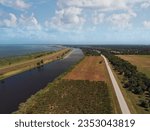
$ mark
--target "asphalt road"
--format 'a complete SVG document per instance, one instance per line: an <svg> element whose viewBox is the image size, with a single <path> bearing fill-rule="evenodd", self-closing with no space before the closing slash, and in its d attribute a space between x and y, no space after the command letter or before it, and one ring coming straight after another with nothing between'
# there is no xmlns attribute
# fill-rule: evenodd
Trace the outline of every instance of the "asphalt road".
<svg viewBox="0 0 150 131"><path fill-rule="evenodd" d="M102 57L103 57L106 64L107 69L111 79L115 92L120 106L121 110L123 114L131 114L127 104L122 93L118 84L115 78L111 69L105 56L103 54Z"/></svg>

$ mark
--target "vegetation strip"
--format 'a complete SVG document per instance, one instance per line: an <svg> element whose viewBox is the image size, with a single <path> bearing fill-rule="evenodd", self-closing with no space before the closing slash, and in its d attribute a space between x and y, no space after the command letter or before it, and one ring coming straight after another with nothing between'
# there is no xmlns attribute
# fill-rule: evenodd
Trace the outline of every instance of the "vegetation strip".
<svg viewBox="0 0 150 131"><path fill-rule="evenodd" d="M14 64L0 69L0 79L5 78L7 76L13 75L20 72L31 69L36 67L39 68L41 67L39 66L43 66L42 65L55 60L60 59L66 55L70 50L71 49L65 48L67 49L60 50L54 53L46 55L47 56L38 57L31 60L28 60L24 62Z"/></svg>
<svg viewBox="0 0 150 131"><path fill-rule="evenodd" d="M120 58L125 60L136 66L137 66L138 71L139 71L145 74L150 78L150 55L118 55Z"/></svg>
<svg viewBox="0 0 150 131"><path fill-rule="evenodd" d="M15 113L32 114L40 114L38 113L51 114L108 114L112 113L112 110L108 88L105 82L76 80L56 80L56 81L50 84L44 89L40 91L33 96L27 100L27 102L20 105L19 110Z"/></svg>
<svg viewBox="0 0 150 131"><path fill-rule="evenodd" d="M150 105L150 80L145 74L138 72L137 67L133 65L127 61L126 61L122 59L117 56L114 56L114 55L107 52L107 54L105 51L105 54L113 66L116 71L117 71L119 76L122 76L121 82L124 88L130 91L134 94L139 95L138 99L136 99L136 106L140 106L145 108L145 111L149 111ZM130 99L132 99L131 97Z"/></svg>

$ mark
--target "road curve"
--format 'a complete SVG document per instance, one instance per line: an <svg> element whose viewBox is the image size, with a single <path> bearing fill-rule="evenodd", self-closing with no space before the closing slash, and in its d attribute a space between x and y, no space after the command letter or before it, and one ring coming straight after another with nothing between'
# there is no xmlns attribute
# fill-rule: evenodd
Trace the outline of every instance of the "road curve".
<svg viewBox="0 0 150 131"><path fill-rule="evenodd" d="M111 80L116 94L120 107L123 114L131 114L127 104L122 93L118 84L115 78L111 69L105 56L103 54L102 56L104 59L108 72L110 76L110 78Z"/></svg>

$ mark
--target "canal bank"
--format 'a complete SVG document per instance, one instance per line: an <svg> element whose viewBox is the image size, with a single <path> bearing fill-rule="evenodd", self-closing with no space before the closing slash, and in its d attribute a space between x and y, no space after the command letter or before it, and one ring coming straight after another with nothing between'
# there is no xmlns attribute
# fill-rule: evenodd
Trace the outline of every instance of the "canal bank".
<svg viewBox="0 0 150 131"><path fill-rule="evenodd" d="M0 102L1 104L0 109L0 113L2 114L11 113L17 110L20 103L25 102L30 96L34 94L38 91L43 88L50 82L51 82L57 77L66 71L73 65L83 58L84 55L80 49L74 49L74 50L67 58L60 60L55 61L45 65L41 68L37 69L33 69L17 75L10 77L6 79L2 82L0 84Z"/></svg>

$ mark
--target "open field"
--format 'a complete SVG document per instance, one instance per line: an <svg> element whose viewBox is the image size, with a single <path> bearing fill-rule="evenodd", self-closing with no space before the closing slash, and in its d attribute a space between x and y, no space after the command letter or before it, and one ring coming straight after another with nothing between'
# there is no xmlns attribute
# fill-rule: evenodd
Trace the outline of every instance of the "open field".
<svg viewBox="0 0 150 131"><path fill-rule="evenodd" d="M111 102L113 109L113 113L121 113L121 112L117 98L111 82L106 66L104 61L102 57L100 56L86 56L79 64L75 66L75 68L70 71L63 79L68 80L82 80L99 81L105 81L107 83L109 92L111 98Z"/></svg>
<svg viewBox="0 0 150 131"><path fill-rule="evenodd" d="M74 80L58 80L49 85L44 89L39 92L33 96L25 103L21 104L19 110L15 113L29 113L27 114L37 113L64 114L82 114L80 113L87 114L108 114L112 113L112 111L111 102L107 85L103 82L92 81Z"/></svg>
<svg viewBox="0 0 150 131"><path fill-rule="evenodd" d="M73 70L64 77L64 79L75 80L83 80L98 81L103 81L107 80L104 78L106 77L105 74L105 64L102 57L100 56L87 56L89 57L85 57L85 59L78 64Z"/></svg>
<svg viewBox="0 0 150 131"><path fill-rule="evenodd" d="M83 59L79 64L75 65L75 67L70 70L63 75L58 78L52 83L50 84L45 88L34 95L30 98L24 103L20 105L19 110L15 113L53 113L58 113L62 114L66 113L70 114L71 113L76 113L91 114L96 113L100 114L121 113L121 111L114 91L111 84L105 64L102 57L100 56L88 56ZM71 79L67 77L73 72L79 70L76 68L79 68L82 72L75 74L77 75ZM80 77L80 74L82 74L82 77ZM91 77L89 77L89 74L91 74ZM85 69L80 69L83 68ZM81 80L78 79L80 78Z"/></svg>
<svg viewBox="0 0 150 131"><path fill-rule="evenodd" d="M130 62L132 64L136 66L137 66L137 67L139 71L144 73L145 74L150 78L150 55L119 55L119 57L125 60Z"/></svg>
<svg viewBox="0 0 150 131"><path fill-rule="evenodd" d="M20 62L13 64L10 65L2 68L0 68L0 79L2 79L15 74L21 72L26 71L24 70L28 70L32 68L40 66L47 63L61 58L65 55L71 50L69 49L65 49L58 51L51 54L45 55L41 57L34 58L30 60L25 60L27 61Z"/></svg>

